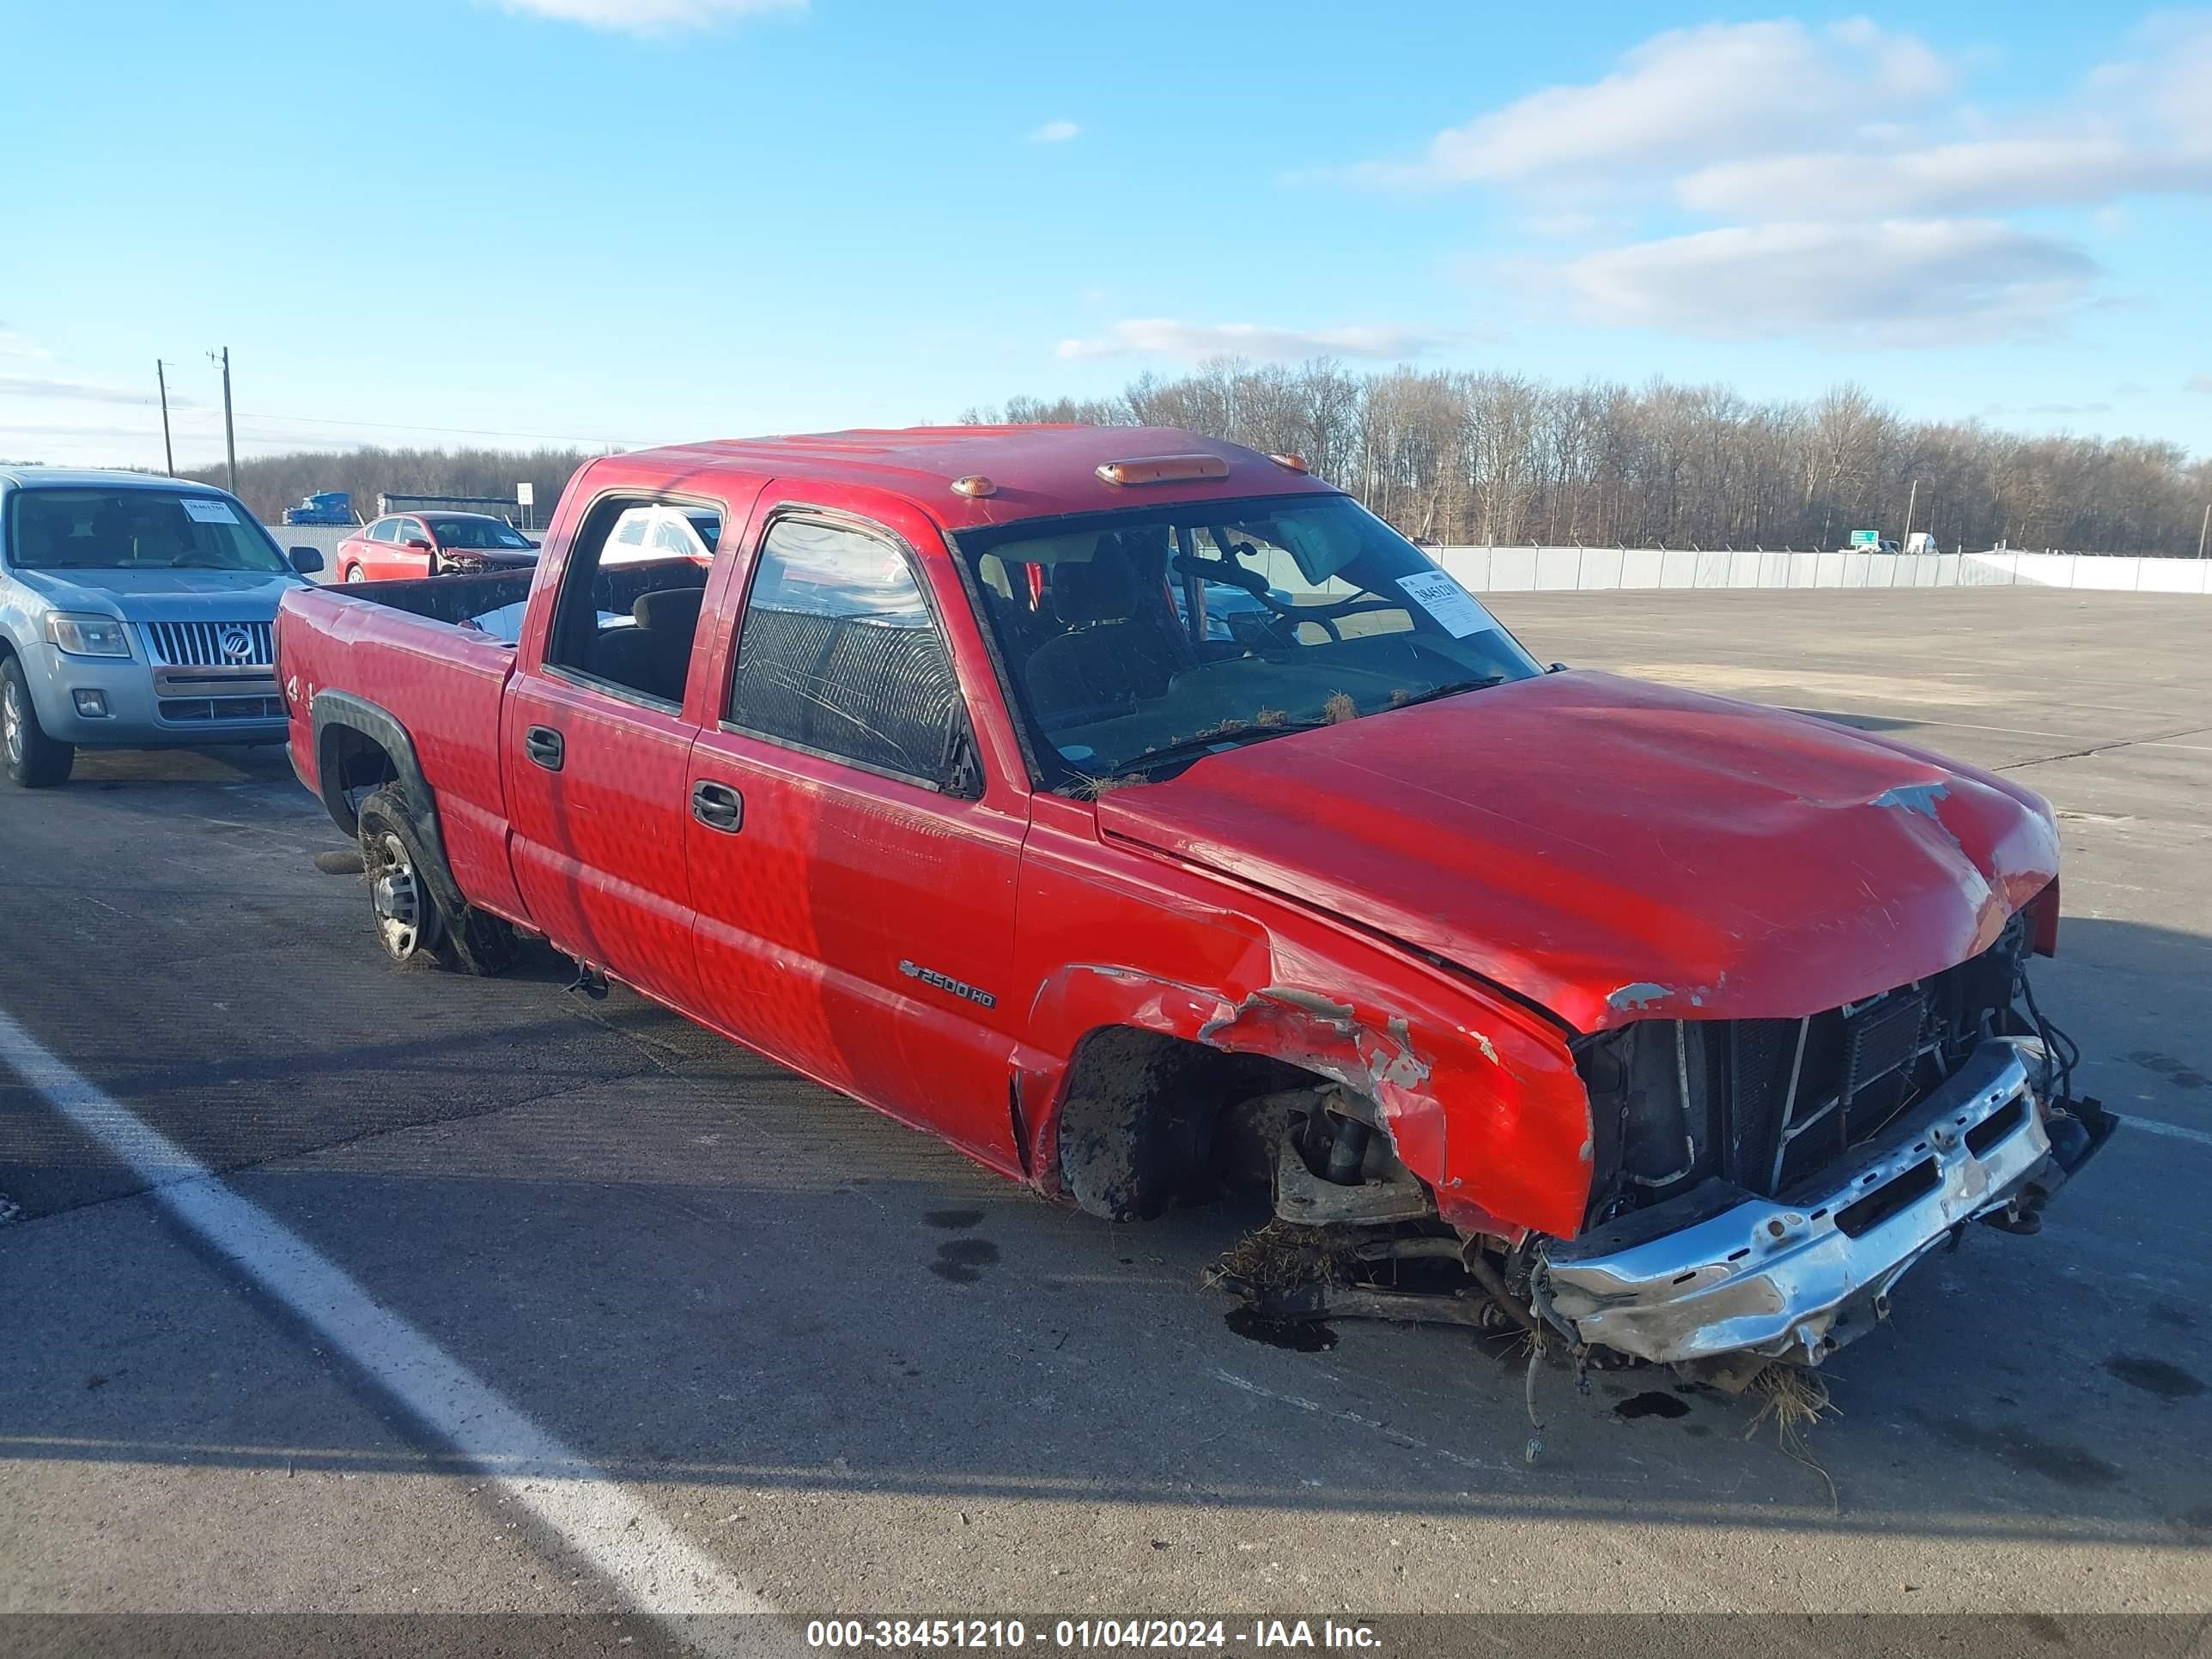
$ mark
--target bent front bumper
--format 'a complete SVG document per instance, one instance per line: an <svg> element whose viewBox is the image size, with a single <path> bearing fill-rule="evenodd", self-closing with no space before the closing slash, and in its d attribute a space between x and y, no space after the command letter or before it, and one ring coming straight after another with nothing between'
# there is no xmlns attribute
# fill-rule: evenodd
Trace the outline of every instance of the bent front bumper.
<svg viewBox="0 0 2212 1659"><path fill-rule="evenodd" d="M2118 1121L2094 1103L2048 1098L2049 1063L2039 1042L2009 1037L1983 1042L1958 1073L1872 1145L1779 1200L1760 1198L1720 1180L1548 1250L1535 1278L1540 1307L1577 1340L1663 1364L1741 1354L1815 1364L1887 1316L1890 1286L1923 1255L1968 1220L2016 1206L2033 1212L2108 1139Z"/></svg>

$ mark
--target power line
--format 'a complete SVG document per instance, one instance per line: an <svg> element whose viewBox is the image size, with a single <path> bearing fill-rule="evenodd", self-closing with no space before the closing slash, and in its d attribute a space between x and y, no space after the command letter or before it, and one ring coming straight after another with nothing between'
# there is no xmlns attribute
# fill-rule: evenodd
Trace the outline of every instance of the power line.
<svg viewBox="0 0 2212 1659"><path fill-rule="evenodd" d="M237 410L236 419L288 422L295 424L458 435L510 438L617 448L650 447L648 441L599 436L482 428L456 428L413 423L349 420ZM216 410L179 398L168 404L179 418L213 424ZM161 400L117 395L102 387L96 401L156 410Z"/></svg>
<svg viewBox="0 0 2212 1659"><path fill-rule="evenodd" d="M646 447L635 441L579 435L574 434L549 434L488 428L467 428L396 422L356 421L240 411L240 418L368 429L432 433L442 434L521 438L550 442L602 445L621 448Z"/></svg>

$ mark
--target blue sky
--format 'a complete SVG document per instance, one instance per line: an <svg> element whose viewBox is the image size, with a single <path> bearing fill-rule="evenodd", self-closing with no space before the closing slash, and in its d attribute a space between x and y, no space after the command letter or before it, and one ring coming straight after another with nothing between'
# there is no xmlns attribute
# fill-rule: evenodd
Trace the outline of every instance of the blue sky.
<svg viewBox="0 0 2212 1659"><path fill-rule="evenodd" d="M176 5L85 0L7 9L9 96L0 103L0 456L158 465L153 362L171 362L181 464L220 455L219 389L205 349L233 349L242 453L362 441L647 441L937 419L1020 392L1097 393L1222 352L1639 380L1655 374L1790 397L1855 379L1906 413L2171 439L2212 453L2212 13L1980 4L1852 11L1327 3L891 3L890 0L403 0Z"/></svg>

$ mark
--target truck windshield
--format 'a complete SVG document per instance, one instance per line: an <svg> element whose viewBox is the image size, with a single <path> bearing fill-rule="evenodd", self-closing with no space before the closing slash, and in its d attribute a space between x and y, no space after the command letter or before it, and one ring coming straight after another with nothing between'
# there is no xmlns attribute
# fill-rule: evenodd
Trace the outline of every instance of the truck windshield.
<svg viewBox="0 0 2212 1659"><path fill-rule="evenodd" d="M32 488L14 492L7 527L9 562L18 569L204 568L276 574L289 568L264 531L231 500L213 495L154 489L89 489Z"/></svg>
<svg viewBox="0 0 2212 1659"><path fill-rule="evenodd" d="M1248 742L1536 675L1540 667L1477 600L1405 538L1346 496L1310 495L1179 505L970 532L957 538L1034 741L1066 775L1097 778L1188 761L1222 744Z"/></svg>

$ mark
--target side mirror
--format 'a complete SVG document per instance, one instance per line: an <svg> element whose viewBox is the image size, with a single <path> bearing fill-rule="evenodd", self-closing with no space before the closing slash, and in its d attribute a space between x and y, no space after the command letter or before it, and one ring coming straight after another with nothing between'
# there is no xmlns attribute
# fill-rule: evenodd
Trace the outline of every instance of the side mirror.
<svg viewBox="0 0 2212 1659"><path fill-rule="evenodd" d="M434 544L427 539L416 538L409 539L403 544L408 550L426 554L434 551Z"/></svg>
<svg viewBox="0 0 2212 1659"><path fill-rule="evenodd" d="M303 576L311 575L324 570L325 563L324 555L317 549L303 546L294 546L288 550L289 562L295 571Z"/></svg>

